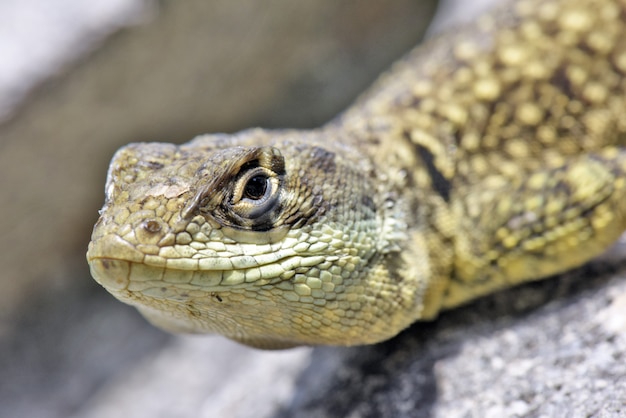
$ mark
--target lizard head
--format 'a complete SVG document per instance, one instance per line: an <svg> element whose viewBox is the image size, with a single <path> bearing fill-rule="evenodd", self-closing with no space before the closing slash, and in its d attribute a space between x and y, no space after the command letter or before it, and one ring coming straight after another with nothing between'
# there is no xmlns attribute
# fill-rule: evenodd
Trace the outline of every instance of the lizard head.
<svg viewBox="0 0 626 418"><path fill-rule="evenodd" d="M119 150L111 161L106 186L106 200L93 233L87 256L93 277L119 300L135 306L154 324L169 331L207 333L215 332L248 345L265 348L279 348L302 344L358 344L376 342L395 334L408 323L388 313L407 298L385 269L383 260L391 245L387 240L391 223L397 226L397 221L385 220L388 203L377 191L369 161L334 146L320 146L313 140L303 140L295 132L275 133L255 129L233 136L219 135L205 136L181 146L155 143L131 144Z"/></svg>

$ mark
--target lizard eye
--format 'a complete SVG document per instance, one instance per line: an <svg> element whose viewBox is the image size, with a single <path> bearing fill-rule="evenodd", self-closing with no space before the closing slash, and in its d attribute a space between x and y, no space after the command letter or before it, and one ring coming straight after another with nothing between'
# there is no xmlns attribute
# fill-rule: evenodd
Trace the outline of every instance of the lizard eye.
<svg viewBox="0 0 626 418"><path fill-rule="evenodd" d="M265 196L268 186L269 178L263 174L260 174L250 178L247 182L244 187L243 194L243 198L257 201L261 199ZM271 183L269 186L271 187Z"/></svg>
<svg viewBox="0 0 626 418"><path fill-rule="evenodd" d="M207 183L200 188L195 196L182 211L182 216L187 219L195 213L201 214L220 224L225 235L238 241L260 243L269 241L274 242L284 236L286 229L282 227L281 216L285 199L288 194L285 189L286 170L284 158L278 149L271 147L260 147L248 148L236 147L222 153L222 161L214 164L221 172L209 179Z"/></svg>
<svg viewBox="0 0 626 418"><path fill-rule="evenodd" d="M250 219L256 219L273 210L278 202L280 186L279 177L269 169L262 167L254 167L241 173L235 184L231 205L232 209L240 216Z"/></svg>

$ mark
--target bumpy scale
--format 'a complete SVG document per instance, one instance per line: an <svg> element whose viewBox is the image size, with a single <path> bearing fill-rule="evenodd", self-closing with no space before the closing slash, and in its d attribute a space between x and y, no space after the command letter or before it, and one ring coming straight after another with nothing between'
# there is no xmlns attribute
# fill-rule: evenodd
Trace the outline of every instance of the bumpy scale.
<svg viewBox="0 0 626 418"><path fill-rule="evenodd" d="M626 0L519 0L478 19L472 26L429 42L404 58L352 107L327 125L312 131L270 131L255 129L232 135L205 135L179 146L163 143L131 144L117 151L109 168L105 203L94 231L87 255L94 278L121 301L136 306L153 324L172 331L222 334L247 345L275 349L302 344L366 345L390 338L416 320L432 319L440 312L495 290L558 273L581 264L605 250L626 229L626 150Z"/></svg>

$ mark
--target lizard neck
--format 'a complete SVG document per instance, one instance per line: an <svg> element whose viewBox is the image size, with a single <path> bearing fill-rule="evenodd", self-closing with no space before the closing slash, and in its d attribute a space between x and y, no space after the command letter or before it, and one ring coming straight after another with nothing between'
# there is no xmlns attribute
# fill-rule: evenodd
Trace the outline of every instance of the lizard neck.
<svg viewBox="0 0 626 418"><path fill-rule="evenodd" d="M416 292L406 298L413 300L406 303L402 315L411 322L419 318L433 318L441 308L443 291L452 272L454 255L453 237L455 230L455 224L450 209L450 203L454 171L453 160L454 147L447 147L435 138L421 134L410 121L402 120L402 112L395 110L387 113L380 109L380 113L365 117L368 110L358 105L323 128L332 137L340 138L343 143L349 145L360 158L370 161L372 171L376 173L376 188L371 191L378 196L383 247L382 254L378 267L397 283L405 283ZM432 227L424 229L424 224Z"/></svg>

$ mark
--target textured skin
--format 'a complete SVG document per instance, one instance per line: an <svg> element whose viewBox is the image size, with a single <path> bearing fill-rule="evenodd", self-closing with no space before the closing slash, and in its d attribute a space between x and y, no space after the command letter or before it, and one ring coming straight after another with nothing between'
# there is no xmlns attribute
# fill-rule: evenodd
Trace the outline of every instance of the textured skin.
<svg viewBox="0 0 626 418"><path fill-rule="evenodd" d="M502 288L551 275L578 266L605 250L625 229L626 150L626 0L520 0L478 19L472 26L432 41L408 54L350 109L322 128L310 131L249 130L233 135L203 135L186 144L131 144L117 151L109 169L105 204L94 230L87 256L95 279L117 298L136 307L153 323L170 331L216 332L243 343L261 348L279 348L302 344L368 345L391 337L415 321L434 318L439 312Z"/></svg>

